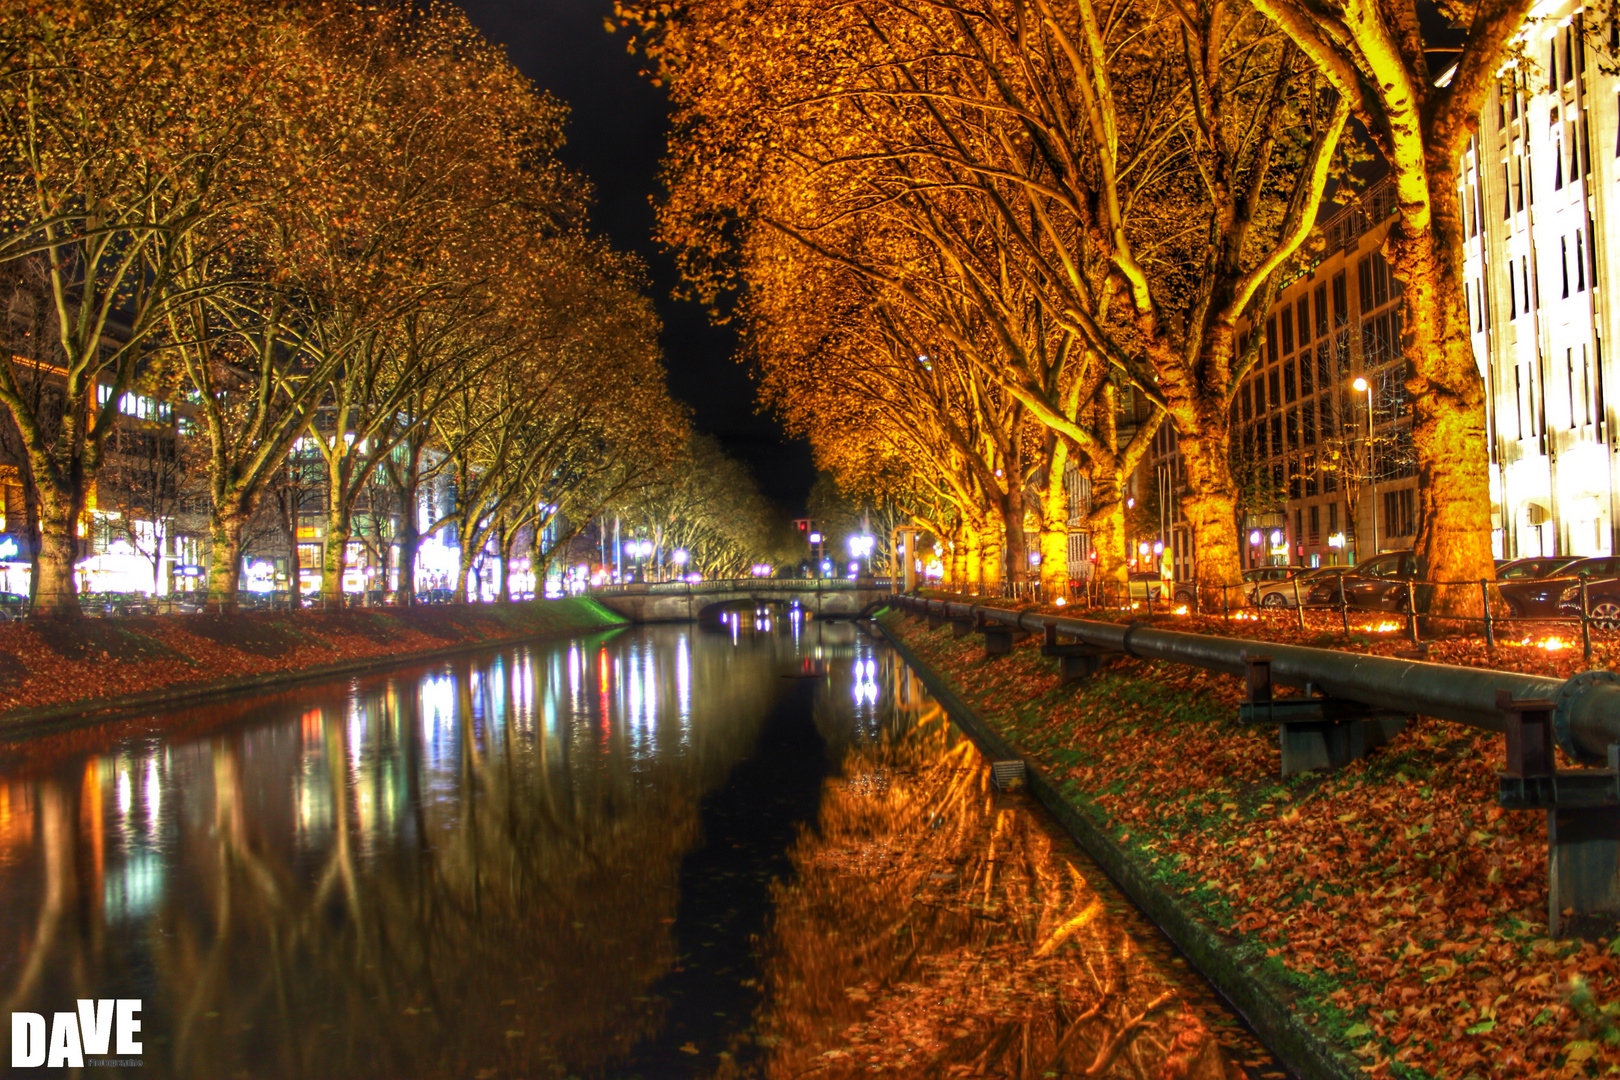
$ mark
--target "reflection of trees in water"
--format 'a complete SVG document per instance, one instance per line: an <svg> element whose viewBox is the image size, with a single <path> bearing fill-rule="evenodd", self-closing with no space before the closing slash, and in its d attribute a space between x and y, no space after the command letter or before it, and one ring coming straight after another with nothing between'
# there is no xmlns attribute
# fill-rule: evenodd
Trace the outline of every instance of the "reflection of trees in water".
<svg viewBox="0 0 1620 1080"><path fill-rule="evenodd" d="M623 717L577 716L549 736L535 709L523 722L512 664L484 666L477 686L466 663L454 675L457 720L446 744L435 741L415 683L391 684L297 724L243 730L169 750L197 765L171 814L179 817L162 904L146 922L111 929L99 910L101 875L84 873L85 848L104 823L75 827L85 793L56 778L34 784L40 911L7 991L12 1007L48 1012L115 986L144 985L147 1070L181 1076L472 1076L482 1069L527 1076L598 1072L659 1025L661 1005L643 995L669 966L678 864L697 836L696 800L750 749L755 727L782 686L767 665L735 666L698 648L684 677L705 718L677 736L681 746L637 759L625 752ZM673 702L677 675L649 666L641 676Z"/></svg>
<svg viewBox="0 0 1620 1080"><path fill-rule="evenodd" d="M909 729L885 741L848 749L841 779L828 782L817 831L804 833L794 854L796 880L779 886L766 966L772 1000L760 1042L771 1047L761 1070L769 1077L832 1076L892 1070L915 1076L977 1074L1025 1077L1055 1075L1198 1077L1240 1076L1195 1012L1105 912L1103 898L1061 853L1029 807L995 796L986 764L933 706L903 679L886 684L895 689L895 714L910 716Z"/></svg>

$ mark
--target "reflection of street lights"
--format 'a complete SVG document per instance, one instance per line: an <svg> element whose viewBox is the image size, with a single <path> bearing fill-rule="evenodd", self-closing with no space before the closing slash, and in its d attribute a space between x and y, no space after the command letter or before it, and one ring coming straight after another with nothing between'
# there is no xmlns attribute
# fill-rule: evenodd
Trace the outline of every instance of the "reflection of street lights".
<svg viewBox="0 0 1620 1080"><path fill-rule="evenodd" d="M1358 376L1352 383L1352 388L1358 392L1366 394L1366 404L1368 431L1367 439L1369 478L1371 489L1371 541L1369 545L1369 554L1377 555L1377 475L1375 465L1374 422L1371 383L1363 377Z"/></svg>

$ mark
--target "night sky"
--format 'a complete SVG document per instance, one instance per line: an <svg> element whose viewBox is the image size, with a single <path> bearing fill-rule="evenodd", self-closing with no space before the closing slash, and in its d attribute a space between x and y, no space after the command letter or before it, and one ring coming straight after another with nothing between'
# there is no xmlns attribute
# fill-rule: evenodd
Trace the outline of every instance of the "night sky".
<svg viewBox="0 0 1620 1080"><path fill-rule="evenodd" d="M652 241L654 214L648 198L657 192L657 166L664 149L667 106L663 93L638 75L639 58L626 54L624 34L609 35L602 26L612 0L460 0L462 8L489 39L505 47L512 61L539 85L565 100L572 108L564 162L589 176L598 193L593 221L620 249L636 251L649 266L653 295L664 324L663 340L673 393L691 405L698 428L719 438L729 453L751 466L765 495L793 514L801 512L814 475L808 444L787 441L776 419L756 413L754 386L735 356L736 338L727 329L711 327L699 305L670 299L676 276L672 260Z"/></svg>

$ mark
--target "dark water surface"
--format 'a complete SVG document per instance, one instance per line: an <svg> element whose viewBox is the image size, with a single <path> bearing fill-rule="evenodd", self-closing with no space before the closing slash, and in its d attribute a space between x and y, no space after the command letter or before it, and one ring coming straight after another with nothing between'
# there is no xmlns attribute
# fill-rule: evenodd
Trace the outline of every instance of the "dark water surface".
<svg viewBox="0 0 1620 1080"><path fill-rule="evenodd" d="M0 747L0 1013L72 1011L78 998L140 998L142 1067L84 1072L123 1077L760 1077L922 1075L1189 1077L1281 1076L1281 1072L1188 968L1035 806L990 787L987 767L893 654L854 626L740 614L724 625L649 628L510 649L186 711L164 725L121 724L48 744Z"/></svg>

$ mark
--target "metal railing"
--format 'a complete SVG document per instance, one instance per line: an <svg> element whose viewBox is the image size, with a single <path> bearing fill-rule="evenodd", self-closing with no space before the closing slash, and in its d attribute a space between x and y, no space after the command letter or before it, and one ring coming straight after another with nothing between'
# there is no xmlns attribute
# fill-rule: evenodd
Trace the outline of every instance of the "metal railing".
<svg viewBox="0 0 1620 1080"><path fill-rule="evenodd" d="M794 592L829 592L871 590L889 591L893 584L889 578L866 578L856 579L830 578L810 579L749 577L733 579L708 579L697 582L678 581L643 583L629 583L595 586L588 590L588 595L699 595L728 592L779 593Z"/></svg>
<svg viewBox="0 0 1620 1080"><path fill-rule="evenodd" d="M1038 632L1044 636L1043 654L1060 660L1063 683L1096 671L1105 653L1182 664L1246 678L1246 700L1239 710L1239 723L1277 725L1283 774L1338 767L1379 744L1411 715L1432 716L1505 735L1505 767L1498 775L1498 803L1506 809L1539 811L1548 814L1548 927L1555 936L1563 931L1565 914L1602 916L1605 926L1620 913L1612 885L1620 869L1620 840L1613 825L1620 810L1620 675L1601 669L1563 678L1161 628L1163 622L1116 622L912 596L894 596L893 602L902 609L955 623L959 633L982 632L987 656L1007 654L1017 633ZM1576 763L1592 767L1569 770L1557 768L1555 746ZM1300 695L1273 698L1273 684L1302 688Z"/></svg>
<svg viewBox="0 0 1620 1080"><path fill-rule="evenodd" d="M1503 596L1500 582L1388 579L1383 602L1370 603L1353 595L1340 578L1324 588L1297 580L1210 586L1194 582L1144 581L1124 583L1109 581L1070 582L1062 603L1087 610L1145 614L1217 616L1229 621L1290 622L1299 629L1327 633L1336 627L1343 636L1400 630L1413 645L1421 645L1429 628L1450 635L1467 631L1480 635L1490 649L1512 634L1515 628L1533 627L1544 633L1560 627L1578 637L1586 661L1594 659L1594 641L1620 640L1620 600L1595 610L1590 591L1596 582L1578 578L1549 578L1519 583L1528 585L1563 586L1577 595L1579 604L1560 614L1514 614L1515 602ZM1044 603L1055 602L1037 582L1005 582L969 595ZM1451 614L1454 605L1438 601L1462 600L1480 615ZM1574 643L1553 639L1560 647Z"/></svg>

